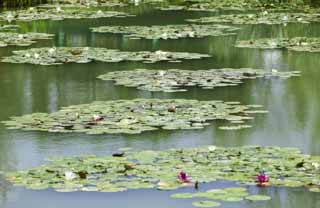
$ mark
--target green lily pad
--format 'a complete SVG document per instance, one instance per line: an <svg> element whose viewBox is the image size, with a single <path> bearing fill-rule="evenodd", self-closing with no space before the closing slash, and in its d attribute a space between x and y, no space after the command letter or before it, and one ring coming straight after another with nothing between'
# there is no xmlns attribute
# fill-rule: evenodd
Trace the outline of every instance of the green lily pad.
<svg viewBox="0 0 320 208"><path fill-rule="evenodd" d="M59 20L70 19L95 18L118 17L124 17L135 16L123 12L111 11L105 11L94 9L90 9L81 7L77 8L78 7L73 7L67 8L58 5L54 7L31 7L31 8L14 11L5 11L0 13L0 19L5 20L9 22L16 21L23 21L46 20Z"/></svg>
<svg viewBox="0 0 320 208"><path fill-rule="evenodd" d="M262 195L249 195L251 196L247 196L246 199L252 201L266 201L271 199L271 198L270 196Z"/></svg>
<svg viewBox="0 0 320 208"><path fill-rule="evenodd" d="M60 111L49 114L43 113L38 113L16 117L12 117L11 120L2 122L10 129L13 127L16 129L68 133L74 132L90 134L112 134L116 133L137 134L146 131L162 129L172 130L179 129L200 129L208 125L207 121L218 120L225 120L229 121L230 116L238 118L236 119L245 121L249 118L244 111L251 109L247 106L233 103L229 104L218 101L208 101L186 100L178 99L174 100L156 99L137 99L135 100L120 100L101 102L94 102L90 104L77 105L63 108ZM153 152L145 152L136 155L137 159L152 163L156 157L157 154Z"/></svg>
<svg viewBox="0 0 320 208"><path fill-rule="evenodd" d="M296 51L316 52L320 52L320 38L300 37L290 38L269 39L265 39L247 40L239 41L236 43L236 47L245 48L249 48L270 49L286 49Z"/></svg>
<svg viewBox="0 0 320 208"><path fill-rule="evenodd" d="M54 35L43 33L29 33L21 34L13 32L0 32L0 47L13 46L28 46L34 43L35 43L36 40L41 40L52 39L52 38ZM1 27L0 29L1 31Z"/></svg>
<svg viewBox="0 0 320 208"><path fill-rule="evenodd" d="M199 201L191 203L194 205L192 206L199 207L217 207L221 205L219 202L209 201Z"/></svg>
<svg viewBox="0 0 320 208"><path fill-rule="evenodd" d="M320 20L320 16L315 13L268 13L267 11L255 14L238 14L222 15L216 16L204 17L197 19L190 19L186 20L189 22L200 23L220 23L225 22L223 23L242 24L276 24L299 23L304 23L319 22Z"/></svg>
<svg viewBox="0 0 320 208"><path fill-rule="evenodd" d="M199 38L209 36L217 36L236 35L235 31L240 29L231 26L221 25L171 25L159 26L153 25L155 26L106 26L91 28L93 32L98 33L105 33L126 34L126 37L133 38L159 39L170 39L191 38Z"/></svg>
<svg viewBox="0 0 320 208"><path fill-rule="evenodd" d="M114 80L116 85L123 85L129 87L135 87L140 90L172 92L186 91L185 87L196 86L203 88L210 88L230 86L235 86L241 84L241 80L260 78L273 78L271 77L287 78L300 75L301 74L297 71L279 72L275 70L269 71L259 69L243 68L237 69L226 68L222 69L198 70L181 70L177 69L161 70L138 69L129 71L116 71L101 75L97 78L104 80ZM259 112L254 110L250 111L248 109L248 113L253 112L251 113ZM231 118L228 120L237 120L236 117ZM249 126L239 126L241 129Z"/></svg>
<svg viewBox="0 0 320 208"><path fill-rule="evenodd" d="M176 52L157 51L153 52L147 51L130 52L111 49L100 48L78 47L59 47L57 48L36 48L24 50L14 51L12 56L3 58L1 62L14 63L26 63L40 65L57 65L71 63L77 63L81 64L88 63L93 61L110 62L133 61L143 61L149 63L153 63L161 61L167 61L185 59L199 59L211 56L205 54Z"/></svg>

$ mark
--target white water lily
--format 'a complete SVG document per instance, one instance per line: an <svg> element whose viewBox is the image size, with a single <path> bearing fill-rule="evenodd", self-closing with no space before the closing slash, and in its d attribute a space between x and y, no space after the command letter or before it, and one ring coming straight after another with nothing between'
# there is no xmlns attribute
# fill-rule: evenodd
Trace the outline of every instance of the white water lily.
<svg viewBox="0 0 320 208"><path fill-rule="evenodd" d="M139 5L140 1L141 0L134 0L134 5L137 6Z"/></svg>
<svg viewBox="0 0 320 208"><path fill-rule="evenodd" d="M56 7L56 11L59 12L63 11L62 10L61 7L57 6L59 7Z"/></svg>
<svg viewBox="0 0 320 208"><path fill-rule="evenodd" d="M167 54L168 53L160 50L158 50L154 53L158 56L162 56Z"/></svg>
<svg viewBox="0 0 320 208"><path fill-rule="evenodd" d="M253 14L249 14L248 16L250 19L254 17L254 15Z"/></svg>
<svg viewBox="0 0 320 208"><path fill-rule="evenodd" d="M320 164L316 162L312 162L314 163L311 163L314 168L317 169L320 167Z"/></svg>
<svg viewBox="0 0 320 208"><path fill-rule="evenodd" d="M52 48L51 48L48 50L49 54L52 54L56 52L56 48L54 47Z"/></svg>
<svg viewBox="0 0 320 208"><path fill-rule="evenodd" d="M13 21L14 17L10 12L7 16L7 20L10 24L11 21Z"/></svg>
<svg viewBox="0 0 320 208"><path fill-rule="evenodd" d="M165 71L161 70L159 71L158 72L159 77L160 76L163 76L167 73Z"/></svg>
<svg viewBox="0 0 320 208"><path fill-rule="evenodd" d="M34 58L37 59L40 57L40 54L36 53L34 53Z"/></svg>
<svg viewBox="0 0 320 208"><path fill-rule="evenodd" d="M286 15L281 19L284 21L288 21L288 16Z"/></svg>
<svg viewBox="0 0 320 208"><path fill-rule="evenodd" d="M34 11L34 7L31 7L27 10L31 11Z"/></svg>
<svg viewBox="0 0 320 208"><path fill-rule="evenodd" d="M274 73L278 73L278 70L276 69L271 69L271 72Z"/></svg>
<svg viewBox="0 0 320 208"><path fill-rule="evenodd" d="M65 179L68 180L72 180L76 178L75 172L74 174L72 171L67 171L63 174L65 174Z"/></svg>
<svg viewBox="0 0 320 208"><path fill-rule="evenodd" d="M96 121L100 120L102 117L100 115L94 114L92 117L93 120Z"/></svg>
<svg viewBox="0 0 320 208"><path fill-rule="evenodd" d="M164 33L160 36L164 39L168 39L168 34L166 33Z"/></svg>
<svg viewBox="0 0 320 208"><path fill-rule="evenodd" d="M189 38L190 37L194 37L195 34L196 33L192 31L188 33Z"/></svg>
<svg viewBox="0 0 320 208"><path fill-rule="evenodd" d="M216 146L209 146L208 148L209 152L210 150L211 152L216 150Z"/></svg>
<svg viewBox="0 0 320 208"><path fill-rule="evenodd" d="M25 57L30 58L31 56L28 52L27 54L26 52Z"/></svg>
<svg viewBox="0 0 320 208"><path fill-rule="evenodd" d="M261 14L266 15L268 14L268 11L265 11Z"/></svg>
<svg viewBox="0 0 320 208"><path fill-rule="evenodd" d="M98 12L97 10L97 15L102 15L103 13L100 9Z"/></svg>
<svg viewBox="0 0 320 208"><path fill-rule="evenodd" d="M297 21L302 21L304 19L302 18L297 18Z"/></svg>
<svg viewBox="0 0 320 208"><path fill-rule="evenodd" d="M19 39L23 39L24 37L24 35L23 34L19 34L18 37Z"/></svg>

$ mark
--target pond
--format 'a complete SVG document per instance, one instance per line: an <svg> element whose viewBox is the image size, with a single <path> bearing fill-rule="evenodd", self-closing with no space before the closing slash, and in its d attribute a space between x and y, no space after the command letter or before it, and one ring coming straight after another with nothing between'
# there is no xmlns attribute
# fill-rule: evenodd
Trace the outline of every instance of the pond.
<svg viewBox="0 0 320 208"><path fill-rule="evenodd" d="M54 21L42 20L30 22L17 22L23 32L38 32L56 34L52 40L39 40L31 46L24 47L14 46L0 48L0 56L10 56L12 51L38 47L99 47L129 51L165 51L210 54L210 58L191 60L184 60L180 63L160 62L151 64L140 62L123 62L115 63L93 62L85 64L72 63L53 66L45 66L25 64L0 63L0 121L8 121L9 117L40 112L49 113L56 112L62 107L99 101L142 98L215 100L238 101L245 105L252 104L261 104L268 114L258 114L249 123L253 127L234 131L222 131L217 124L224 121L214 121L204 128L197 130L157 130L134 135L120 134L89 135L77 133L61 134L57 133L11 130L6 129L4 125L0 123L0 172L22 170L42 164L50 157L83 154L108 155L116 152L120 148L129 147L135 150L166 150L170 148L188 148L206 145L213 145L226 147L252 145L290 147L298 147L304 154L320 155L320 130L319 69L320 61L318 53L299 52L282 49L266 50L234 47L235 41L262 38L286 38L303 36L320 37L320 23L305 24L291 23L285 25L243 25L237 35L199 38L184 38L177 40L163 40L131 39L120 34L93 33L89 28L102 26L135 25L141 26L186 24L185 19L194 19L216 14L212 13L181 11L161 11L147 5L140 6L119 8L119 10L137 15L135 17L87 19L67 19L63 21ZM209 89L190 87L184 92L152 92L116 85L111 81L106 81L96 78L100 75L114 71L126 71L138 68L151 69L177 69L202 70L216 68L252 68L283 71L301 71L301 76L287 79L265 78L246 80L238 86ZM180 191L193 191L192 187L173 191L143 190L131 190L126 192L112 193L83 192L59 193L52 190L36 191L14 186L0 176L0 208L28 207L37 208L101 207L160 208L166 207L183 208L193 207L190 200L179 200L170 198L171 194ZM313 193L304 188L286 188L282 187L258 188L254 186L248 186L248 191L252 194L263 194L271 196L272 200L264 202L230 202L222 203L221 207L247 208L252 207L266 208L277 207L289 208L320 207L320 193ZM200 190L233 186L232 182L218 181L213 183L201 184Z"/></svg>

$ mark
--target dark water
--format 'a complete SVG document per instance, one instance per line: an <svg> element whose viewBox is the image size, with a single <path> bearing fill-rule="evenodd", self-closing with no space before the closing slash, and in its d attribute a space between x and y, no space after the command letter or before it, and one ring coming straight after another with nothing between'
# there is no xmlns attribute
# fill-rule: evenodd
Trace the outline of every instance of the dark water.
<svg viewBox="0 0 320 208"><path fill-rule="evenodd" d="M211 54L213 58L176 63L168 63L144 64L139 62L74 64L47 67L31 65L21 65L0 63L0 121L6 120L10 117L37 112L54 112L65 106L101 100L144 98L181 98L209 100L240 101L244 104L263 104L270 114L256 116L251 123L254 128L229 132L219 130L214 123L203 130L173 131L159 131L149 132L138 135L109 135L93 136L78 134L63 134L15 131L6 129L0 123L0 171L12 171L25 169L44 163L47 157L60 155L83 154L106 155L122 147L131 147L136 150L148 149L159 150L170 148L185 148L206 145L229 146L254 145L265 145L297 147L307 154L320 155L320 110L319 106L320 78L320 53L310 53L275 50L238 49L233 47L235 40L254 38L269 37L320 36L320 24L290 24L286 26L242 26L243 30L236 36L173 40L131 40L119 35L93 34L89 32L89 27L107 25L161 25L183 23L186 18L199 17L206 14L194 13L154 11L148 6L123 9L138 15L131 18L111 18L90 20L40 21L29 23L20 23L24 31L32 31L53 33L57 35L53 41L42 41L30 47L53 46L88 46L114 48L131 51L146 50L162 50L207 53ZM269 70L276 68L280 71L299 70L303 73L301 77L286 80L274 79L262 79L246 81L238 87L219 88L212 90L205 90L198 88L190 88L189 92L169 93L149 92L113 85L113 83L96 79L97 75L116 70L128 70L138 68L161 69L177 68L193 70L226 67L249 67ZM51 190L41 191L32 191L13 186L0 177L0 208L45 208L96 207L165 208L192 208L190 200L169 199L172 192L164 192L152 190L129 191L122 193L58 193ZM222 203L222 207L249 208L272 208L276 207L293 208L313 208L320 207L320 194L311 193L302 188L274 188L258 189L248 186L250 193L262 193L270 195L273 199L267 202L250 203L245 201L240 203ZM203 190L214 187L230 186L229 182L218 182L200 186ZM11 51L24 48L10 47L0 49L0 56L10 55Z"/></svg>

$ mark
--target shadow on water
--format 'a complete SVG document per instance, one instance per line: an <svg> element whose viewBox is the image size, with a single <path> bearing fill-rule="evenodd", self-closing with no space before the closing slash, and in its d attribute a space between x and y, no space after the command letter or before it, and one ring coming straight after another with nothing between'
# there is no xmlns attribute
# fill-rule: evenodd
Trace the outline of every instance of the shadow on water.
<svg viewBox="0 0 320 208"><path fill-rule="evenodd" d="M150 65L137 62L109 63L94 62L89 64L73 64L46 67L42 66L0 63L0 121L6 120L10 117L37 112L54 112L65 106L91 102L97 100L132 99L137 98L181 98L207 100L239 101L245 104L261 104L270 112L265 115L258 115L249 123L254 127L238 131L222 131L218 129L220 122L214 122L209 126L201 130L160 131L148 132L138 135L101 135L95 136L75 134L59 134L40 132L7 131L0 123L0 171L10 171L24 169L42 164L49 157L59 155L86 154L107 155L122 147L131 147L136 150L150 149L163 150L170 148L185 148L206 145L231 146L252 145L271 145L296 147L309 154L320 154L320 141L317 137L320 132L320 115L318 94L320 86L318 82L320 75L318 67L320 63L319 55L315 53L294 52L285 50L262 50L233 48L234 41L252 38L276 37L312 36L316 37L320 35L320 24L294 24L270 26L263 25L241 26L242 30L235 36L211 37L199 39L163 40L131 40L119 35L94 34L90 32L89 27L108 25L150 25L183 24L185 19L205 15L195 12L167 12L155 11L149 6L143 7L121 8L138 15L130 18L106 18L90 20L40 21L18 24L22 26L22 31L45 32L56 34L54 40L40 41L30 47L59 46L81 46L104 47L131 51L148 50L160 50L208 53L213 57L201 60L185 61L181 63L170 63L162 62ZM204 90L196 87L188 88L188 92L168 93L141 91L134 88L115 86L112 82L96 79L98 75L117 70L132 70L136 68L159 69L177 68L194 70L227 67L250 67L268 70L276 68L280 71L300 70L303 76L287 80L275 79L259 79L245 82L236 87L218 88L211 90ZM33 207L86 207L90 206L99 207L103 206L114 207L192 207L190 201L169 199L172 192L164 192L153 190L143 190L112 194L100 193L58 193L51 191L32 191L12 186L0 178L0 208ZM244 207L261 208L282 207L286 208L319 207L319 195L300 189L275 188L259 189L249 187L250 192L264 192L273 197L271 201L260 203L223 203L221 207ZM28 47L9 47L0 49L0 56L9 56L13 50L20 50ZM202 185L206 187L223 187L227 181Z"/></svg>

